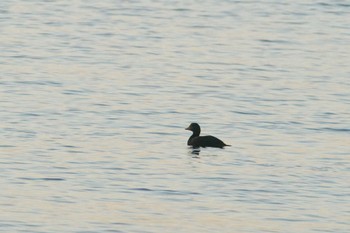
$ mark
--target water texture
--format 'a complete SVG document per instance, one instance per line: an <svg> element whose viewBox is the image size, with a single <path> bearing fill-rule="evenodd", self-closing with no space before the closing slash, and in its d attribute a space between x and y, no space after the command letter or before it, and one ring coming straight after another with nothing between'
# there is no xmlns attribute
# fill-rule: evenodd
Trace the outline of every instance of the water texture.
<svg viewBox="0 0 350 233"><path fill-rule="evenodd" d="M350 233L350 62L350 3L346 1L212 1L83 1L4 0L0 4L0 232L202 232L277 232L323 232ZM201 124L203 134L214 135L233 146L222 150L206 148L194 153L186 145L190 132L184 130L192 121Z"/></svg>

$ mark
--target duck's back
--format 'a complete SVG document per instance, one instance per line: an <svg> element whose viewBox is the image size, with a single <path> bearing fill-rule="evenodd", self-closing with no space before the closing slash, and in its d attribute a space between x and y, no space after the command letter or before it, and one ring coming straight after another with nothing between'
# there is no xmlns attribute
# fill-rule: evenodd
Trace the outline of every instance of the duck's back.
<svg viewBox="0 0 350 233"><path fill-rule="evenodd" d="M207 136L199 136L192 139L191 144L194 148L203 147L213 147L222 148L225 146L227 146L224 142L217 138L213 136L209 135Z"/></svg>

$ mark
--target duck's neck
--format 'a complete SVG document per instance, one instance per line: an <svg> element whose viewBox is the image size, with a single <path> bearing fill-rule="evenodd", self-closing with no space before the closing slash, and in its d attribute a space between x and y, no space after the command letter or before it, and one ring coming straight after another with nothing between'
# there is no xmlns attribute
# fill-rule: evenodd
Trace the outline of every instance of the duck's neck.
<svg viewBox="0 0 350 233"><path fill-rule="evenodd" d="M190 137L198 137L200 134L200 129L196 129L198 130L194 130L192 136Z"/></svg>
<svg viewBox="0 0 350 233"><path fill-rule="evenodd" d="M198 131L193 131L193 133L188 140L187 144L190 145L191 145L191 143L192 139L199 136L200 134L200 130Z"/></svg>

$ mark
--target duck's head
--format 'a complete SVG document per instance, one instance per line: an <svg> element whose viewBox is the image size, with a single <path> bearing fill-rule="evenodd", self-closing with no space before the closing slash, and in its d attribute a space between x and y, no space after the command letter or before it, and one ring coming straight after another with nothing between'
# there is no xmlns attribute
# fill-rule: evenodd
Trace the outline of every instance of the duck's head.
<svg viewBox="0 0 350 233"><path fill-rule="evenodd" d="M188 130L189 130L193 132L200 132L200 127L198 123L192 123L185 129Z"/></svg>

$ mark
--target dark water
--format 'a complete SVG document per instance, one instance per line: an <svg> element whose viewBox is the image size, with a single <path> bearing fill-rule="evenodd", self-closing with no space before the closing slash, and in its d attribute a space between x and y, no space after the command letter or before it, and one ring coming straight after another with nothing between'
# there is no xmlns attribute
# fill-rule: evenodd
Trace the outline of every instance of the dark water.
<svg viewBox="0 0 350 233"><path fill-rule="evenodd" d="M205 1L1 1L0 6L0 133L0 231L7 232L291 232L350 232L350 42L350 3L346 1ZM195 121L201 124L203 134L214 134L233 147L223 149L203 149L196 155L185 145L190 133L183 129Z"/></svg>

